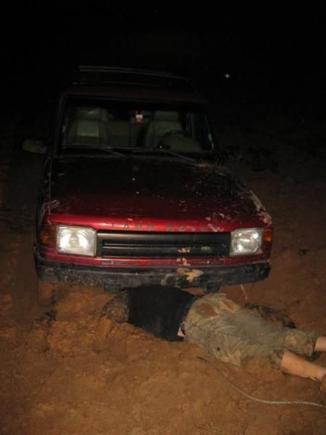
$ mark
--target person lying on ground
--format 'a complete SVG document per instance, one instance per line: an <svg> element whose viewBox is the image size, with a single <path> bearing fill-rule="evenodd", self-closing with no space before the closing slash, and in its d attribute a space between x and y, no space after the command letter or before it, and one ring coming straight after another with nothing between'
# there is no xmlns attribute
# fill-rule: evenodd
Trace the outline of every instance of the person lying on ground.
<svg viewBox="0 0 326 435"><path fill-rule="evenodd" d="M262 318L261 312L248 309L237 304L222 293L213 293L198 297L174 287L149 286L151 287L131 288L121 292L112 298L105 306L103 310L103 315L118 323L128 322L157 336L169 340L185 340L199 345L210 354L223 361L240 366L251 358L267 357L272 365L280 368L283 372L305 378L309 378L320 382L322 391L326 392L326 368L312 362L317 353L326 351L326 337L313 332L307 332L294 328L272 323Z"/></svg>

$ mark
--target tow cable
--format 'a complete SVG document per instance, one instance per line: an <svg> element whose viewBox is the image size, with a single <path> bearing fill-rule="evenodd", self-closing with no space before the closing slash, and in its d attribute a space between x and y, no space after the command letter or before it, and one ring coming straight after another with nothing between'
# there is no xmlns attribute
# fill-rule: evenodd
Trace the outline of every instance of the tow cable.
<svg viewBox="0 0 326 435"><path fill-rule="evenodd" d="M261 399L251 395L242 390L225 376L218 368L214 367L214 368L230 386L237 391L242 395L247 398L253 401L265 404L272 405L303 405L317 407L322 408L326 408L326 405L319 403L311 401L295 400L273 400ZM198 359L203 361L209 364L210 361L202 357L197 357Z"/></svg>

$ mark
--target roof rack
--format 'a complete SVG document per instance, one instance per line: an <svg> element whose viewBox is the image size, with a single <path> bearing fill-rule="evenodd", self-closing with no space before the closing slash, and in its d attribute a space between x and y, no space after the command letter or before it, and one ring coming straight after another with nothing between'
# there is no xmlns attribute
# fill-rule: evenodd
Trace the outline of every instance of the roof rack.
<svg viewBox="0 0 326 435"><path fill-rule="evenodd" d="M79 65L78 68L79 73L91 72L92 73L116 73L129 75L127 74L133 74L147 76L167 78L183 80L188 80L184 77L165 72L145 69L132 68L124 67L113 67L101 66L83 65Z"/></svg>
<svg viewBox="0 0 326 435"><path fill-rule="evenodd" d="M86 65L80 65L75 71L72 84L74 91L80 92L92 92L95 90L101 95L105 95L105 91L109 95L113 92L124 93L120 95L128 96L128 92L136 92L140 91L139 98L143 98L147 91L151 95L159 94L164 95L168 98L167 95L174 95L174 98L178 97L180 101L189 101L204 102L205 100L198 93L189 79L169 73L165 72L134 68L100 66Z"/></svg>

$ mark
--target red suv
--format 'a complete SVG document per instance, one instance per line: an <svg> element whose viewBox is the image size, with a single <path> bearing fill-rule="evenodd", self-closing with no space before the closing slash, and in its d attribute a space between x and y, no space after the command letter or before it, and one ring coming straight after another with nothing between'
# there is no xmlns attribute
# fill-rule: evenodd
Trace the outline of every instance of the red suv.
<svg viewBox="0 0 326 435"><path fill-rule="evenodd" d="M78 282L103 286L110 290L149 284L174 285L181 288L199 287L207 291L216 291L221 285L250 282L262 279L268 276L272 238L271 219L255 195L218 164L218 154L206 114L206 102L185 79L163 73L126 69L90 67L81 67L75 83L61 95L58 107L55 137L46 162L37 217L37 239L35 245L35 259L42 290L42 283L53 281Z"/></svg>

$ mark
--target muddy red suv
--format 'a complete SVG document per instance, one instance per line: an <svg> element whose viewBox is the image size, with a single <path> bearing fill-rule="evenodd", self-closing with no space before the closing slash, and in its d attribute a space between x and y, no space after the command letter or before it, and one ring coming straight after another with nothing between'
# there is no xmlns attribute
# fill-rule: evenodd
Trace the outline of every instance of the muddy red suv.
<svg viewBox="0 0 326 435"><path fill-rule="evenodd" d="M81 68L77 81L62 94L58 107L57 126L53 145L46 160L38 216L35 252L36 267L41 282L55 281L78 282L100 285L112 290L152 283L201 288L207 291L216 291L221 285L250 282L263 279L268 275L272 236L271 219L256 196L218 164L218 156L206 114L206 101L192 89L186 80L171 75L137 70L87 67Z"/></svg>

